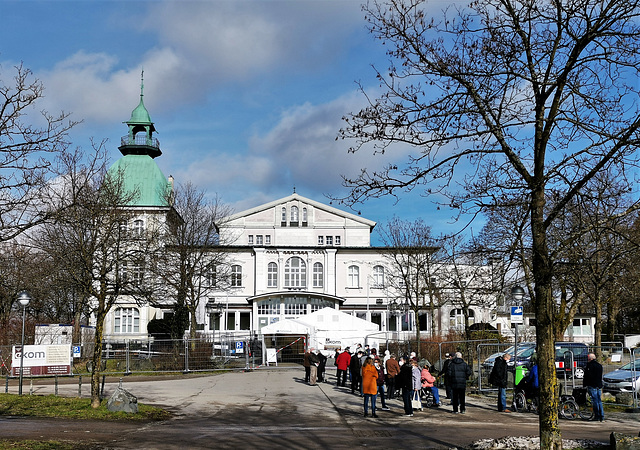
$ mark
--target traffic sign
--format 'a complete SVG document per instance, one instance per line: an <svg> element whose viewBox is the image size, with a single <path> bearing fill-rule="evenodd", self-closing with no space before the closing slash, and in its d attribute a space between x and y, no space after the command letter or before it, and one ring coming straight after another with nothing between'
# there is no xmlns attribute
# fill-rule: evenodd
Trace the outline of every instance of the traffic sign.
<svg viewBox="0 0 640 450"><path fill-rule="evenodd" d="M242 341L236 341L235 344L235 353L243 353L244 351L244 342Z"/></svg>
<svg viewBox="0 0 640 450"><path fill-rule="evenodd" d="M511 315L510 319L512 324L515 323L523 323L523 307L521 306L512 306L511 309Z"/></svg>

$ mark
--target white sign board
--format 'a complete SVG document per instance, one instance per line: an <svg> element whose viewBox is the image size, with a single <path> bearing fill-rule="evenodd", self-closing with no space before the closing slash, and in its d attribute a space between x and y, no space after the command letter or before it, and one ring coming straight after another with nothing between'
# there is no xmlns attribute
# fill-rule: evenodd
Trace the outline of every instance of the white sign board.
<svg viewBox="0 0 640 450"><path fill-rule="evenodd" d="M67 344L63 345L24 345L24 356L20 346L14 346L12 356L12 376L19 376L20 370L21 358L24 362L23 376L40 376L67 375L71 375L71 345Z"/></svg>
<svg viewBox="0 0 640 450"><path fill-rule="evenodd" d="M522 324L523 322L523 307L521 306L512 306L511 309L511 315L510 320L512 324L517 323Z"/></svg>

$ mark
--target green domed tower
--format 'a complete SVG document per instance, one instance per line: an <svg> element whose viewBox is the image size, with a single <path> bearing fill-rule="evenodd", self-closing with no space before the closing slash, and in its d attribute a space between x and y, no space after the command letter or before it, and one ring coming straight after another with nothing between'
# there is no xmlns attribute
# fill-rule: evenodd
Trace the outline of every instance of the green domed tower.
<svg viewBox="0 0 640 450"><path fill-rule="evenodd" d="M128 127L128 134L121 138L121 145L119 149L123 156L115 162L108 172L113 175L117 174L123 176L125 191L130 192L138 192L136 199L127 206L148 207L169 207L169 201L173 188L171 180L165 177L154 159L162 154L159 142L153 135L156 130L148 112L143 102L143 92L144 86L142 78L139 105L132 111L131 118L126 123Z"/></svg>

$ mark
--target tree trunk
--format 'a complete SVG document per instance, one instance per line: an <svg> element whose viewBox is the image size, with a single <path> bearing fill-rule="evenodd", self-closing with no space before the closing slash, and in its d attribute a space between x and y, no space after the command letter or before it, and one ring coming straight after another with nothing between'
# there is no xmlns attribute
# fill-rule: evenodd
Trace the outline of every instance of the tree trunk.
<svg viewBox="0 0 640 450"><path fill-rule="evenodd" d="M91 407L95 409L99 407L101 403L100 392L100 379L101 371L102 349L102 342L104 330L104 317L102 313L98 313L97 317L94 341L94 347L92 359L91 386Z"/></svg>
<svg viewBox="0 0 640 450"><path fill-rule="evenodd" d="M560 430L558 424L558 405L557 378L555 368L555 337L554 316L555 306L553 301L552 284L553 273L548 249L544 219L545 194L543 186L537 186L532 190L531 211L531 225L533 249L532 256L532 261L535 286L534 304L536 313L536 333L539 379L540 408L539 413L540 445L541 449L548 450L562 449L562 442Z"/></svg>

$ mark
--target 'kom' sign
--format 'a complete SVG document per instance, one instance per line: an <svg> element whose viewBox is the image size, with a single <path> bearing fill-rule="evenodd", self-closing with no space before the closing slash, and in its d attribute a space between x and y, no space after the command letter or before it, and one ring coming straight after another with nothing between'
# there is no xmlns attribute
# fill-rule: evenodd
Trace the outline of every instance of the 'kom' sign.
<svg viewBox="0 0 640 450"><path fill-rule="evenodd" d="M21 346L14 346L12 356L12 376L19 376L21 360L22 358L24 365L23 376L38 376L67 375L71 375L71 345L25 345L23 355Z"/></svg>

